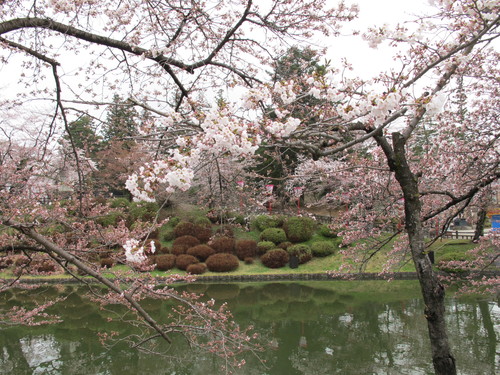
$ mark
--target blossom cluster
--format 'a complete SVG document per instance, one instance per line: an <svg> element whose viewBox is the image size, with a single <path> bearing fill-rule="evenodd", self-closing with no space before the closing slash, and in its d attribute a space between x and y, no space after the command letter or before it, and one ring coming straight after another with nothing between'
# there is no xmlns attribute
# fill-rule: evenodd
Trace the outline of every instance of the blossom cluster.
<svg viewBox="0 0 500 375"><path fill-rule="evenodd" d="M154 254L156 250L155 246L154 241L150 241L147 246L141 245L139 241L135 239L130 239L123 245L127 262L137 264L141 264L145 262L147 258L147 254Z"/></svg>

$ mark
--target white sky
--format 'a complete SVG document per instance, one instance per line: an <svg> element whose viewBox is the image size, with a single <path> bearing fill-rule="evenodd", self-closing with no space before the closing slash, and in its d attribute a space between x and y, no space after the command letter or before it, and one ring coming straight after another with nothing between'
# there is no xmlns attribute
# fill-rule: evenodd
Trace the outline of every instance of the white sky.
<svg viewBox="0 0 500 375"><path fill-rule="evenodd" d="M376 49L370 48L367 41L363 40L360 34L357 36L343 36L333 39L328 51L328 55L334 62L339 61L341 57L346 57L353 66L355 74L365 78L370 78L387 69L393 63L392 58L393 52L382 44ZM399 22L415 18L413 15L421 15L431 8L428 0L347 0L349 4L358 3L360 11L358 18L350 23L345 30L358 30L362 32L368 28L375 25L380 26L384 24L395 25ZM329 2L335 3L337 0L329 0Z"/></svg>

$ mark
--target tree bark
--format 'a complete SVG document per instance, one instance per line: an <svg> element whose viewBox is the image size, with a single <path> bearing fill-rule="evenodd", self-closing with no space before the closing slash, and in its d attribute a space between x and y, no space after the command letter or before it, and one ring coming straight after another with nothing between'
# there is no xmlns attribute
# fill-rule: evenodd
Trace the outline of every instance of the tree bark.
<svg viewBox="0 0 500 375"><path fill-rule="evenodd" d="M484 235L484 227L487 214L486 208L482 207L479 211L476 223L475 230L473 238L473 242L476 243L478 242L480 238Z"/></svg>
<svg viewBox="0 0 500 375"><path fill-rule="evenodd" d="M405 148L406 139L398 133L393 133L393 153L389 162L390 166L394 171L397 180L402 189L405 201L404 205L405 211L405 226L408 234L411 253L418 277L425 306L424 314L427 320L428 329L431 346L433 363L436 375L456 375L455 359L451 353L445 322L445 307L444 303L445 291L434 272L429 258L426 252L424 235L421 217L421 202L417 178L411 171L406 159Z"/></svg>

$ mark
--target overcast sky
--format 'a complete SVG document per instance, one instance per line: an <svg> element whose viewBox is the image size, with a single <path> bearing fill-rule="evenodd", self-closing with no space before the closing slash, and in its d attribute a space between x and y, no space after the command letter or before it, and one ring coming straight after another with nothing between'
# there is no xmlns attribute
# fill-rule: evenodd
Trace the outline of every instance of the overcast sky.
<svg viewBox="0 0 500 375"><path fill-rule="evenodd" d="M358 3L360 10L358 19L354 20L346 27L346 31L350 29L355 30L363 31L372 26L376 25L380 26L386 23L390 25L394 25L405 20L413 19L412 15L421 15L430 9L429 0L347 0L349 4ZM357 75L367 78L372 77L392 64L392 54L390 50L383 45L379 46L377 49L369 48L368 43L360 36L344 37L332 39L328 52L328 57L337 62L342 57L347 57L352 64ZM334 3L337 0L329 0Z"/></svg>

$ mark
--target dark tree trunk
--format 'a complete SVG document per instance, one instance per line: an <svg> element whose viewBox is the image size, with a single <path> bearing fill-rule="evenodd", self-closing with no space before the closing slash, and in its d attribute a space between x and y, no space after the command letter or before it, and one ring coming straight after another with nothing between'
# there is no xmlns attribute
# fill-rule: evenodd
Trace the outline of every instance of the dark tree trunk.
<svg viewBox="0 0 500 375"><path fill-rule="evenodd" d="M405 226L408 234L411 253L416 269L425 305L424 313L427 320L428 329L431 346L433 363L436 375L456 375L455 360L451 353L447 334L445 321L444 288L433 271L431 263L426 251L421 216L421 203L417 178L411 171L406 159L405 148L405 140L400 133L393 133L393 152L389 161L389 166L394 170L396 178L402 189L405 201Z"/></svg>
<svg viewBox="0 0 500 375"><path fill-rule="evenodd" d="M475 230L473 238L473 242L476 243L478 242L480 238L484 235L484 227L486 219L487 213L486 209L483 206L478 213Z"/></svg>

